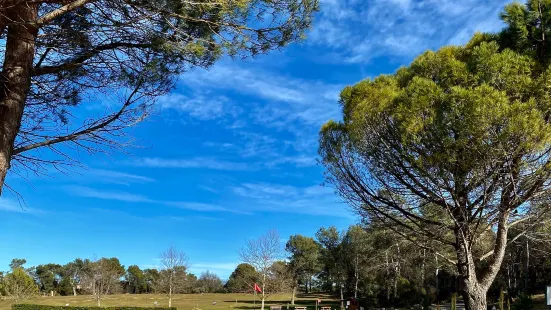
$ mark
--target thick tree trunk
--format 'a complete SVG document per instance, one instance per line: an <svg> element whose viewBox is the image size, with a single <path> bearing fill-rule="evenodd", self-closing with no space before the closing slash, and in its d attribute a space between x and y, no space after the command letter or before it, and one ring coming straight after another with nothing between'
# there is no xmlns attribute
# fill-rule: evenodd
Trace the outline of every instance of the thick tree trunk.
<svg viewBox="0 0 551 310"><path fill-rule="evenodd" d="M17 23L13 23L8 26L5 55L2 71L0 97L0 195L4 184L6 175L10 167L14 142L20 127L25 103L30 86L31 80L31 73L35 48L36 29L28 23L23 22L31 22L37 20L37 4L29 3L25 1L19 1L10 8L6 10L8 20L17 21Z"/></svg>
<svg viewBox="0 0 551 310"><path fill-rule="evenodd" d="M492 254L489 258L486 268L481 270L477 270L472 254L472 250L470 242L471 238L471 233L467 225L460 226L455 230L456 240L457 265L459 276L459 288L464 299L465 305L467 310L482 310L487 309L486 295L500 268L504 257L507 241L507 234L508 230L507 226L508 216L508 212L504 212L500 217L497 228L496 235L496 239Z"/></svg>
<svg viewBox="0 0 551 310"><path fill-rule="evenodd" d="M487 302L486 297L487 293L487 289L482 288L478 286L473 287L472 285L462 290L462 294L464 301L466 310L483 310L487 309Z"/></svg>
<svg viewBox="0 0 551 310"><path fill-rule="evenodd" d="M467 240L469 239L469 231L459 229L456 233L457 247L457 266L459 274L458 278L459 289L463 297L466 310L483 310L487 309L486 295L488 288L481 285L480 284L476 274L476 269L470 246Z"/></svg>
<svg viewBox="0 0 551 310"><path fill-rule="evenodd" d="M76 288L73 284L72 288L73 292L73 296L77 296L77 293Z"/></svg>

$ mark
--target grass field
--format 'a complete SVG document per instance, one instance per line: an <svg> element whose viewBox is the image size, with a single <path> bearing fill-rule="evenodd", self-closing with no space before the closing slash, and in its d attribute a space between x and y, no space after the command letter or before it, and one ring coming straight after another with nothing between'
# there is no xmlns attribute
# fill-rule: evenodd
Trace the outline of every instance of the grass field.
<svg viewBox="0 0 551 310"><path fill-rule="evenodd" d="M203 310L251 310L260 308L260 302L257 297L255 306L253 294L182 294L173 297L173 306L181 310L191 310L195 308ZM159 306L168 306L168 300L167 295L149 294L136 295L124 294L118 295L110 295L103 298L101 303L103 307L114 306L154 306L154 302L157 301ZM76 296L37 297L19 302L20 303L30 303L63 306L67 304L71 306L95 306L96 304L92 296L88 295ZM311 294L306 296L302 295L297 297L296 305L305 306L312 310L315 310L315 300L319 298L322 299L322 306L330 306L334 309L338 309L339 301L330 295L320 294ZM267 310L269 305L281 305L285 309L290 300L290 294L271 295L266 302ZM535 306L533 310L548 310L549 308L544 305L544 295L536 295L534 298ZM11 305L15 302L11 300L0 300L0 310L10 310ZM216 305L211 304L216 300Z"/></svg>
<svg viewBox="0 0 551 310"><path fill-rule="evenodd" d="M254 302L254 296L251 294L181 294L173 296L172 305L180 310L190 310L197 308L204 310L229 310L233 309L244 310L260 309L260 302L257 296L256 306ZM149 294L134 295L128 294L122 294L118 295L109 295L102 299L101 304L103 307L114 306L154 306L154 302L157 301L159 306L168 306L168 299L167 295ZM28 303L63 306L67 304L71 306L96 306L93 296L87 295L73 296L35 297L29 300L20 301L19 303ZM339 302L328 295L310 295L306 296L297 296L296 305L307 306L313 310L315 305L315 301L318 297L322 299L322 305L330 305L334 308ZM290 301L290 294L271 295L266 301L266 305L280 305L285 307ZM0 310L9 310L14 302L11 300L0 300ZM212 305L215 300L217 305Z"/></svg>

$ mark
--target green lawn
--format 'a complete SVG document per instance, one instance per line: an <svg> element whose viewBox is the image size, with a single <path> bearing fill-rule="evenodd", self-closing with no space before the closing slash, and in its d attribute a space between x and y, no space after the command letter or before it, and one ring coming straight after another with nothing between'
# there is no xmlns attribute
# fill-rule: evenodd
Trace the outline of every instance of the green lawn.
<svg viewBox="0 0 551 310"><path fill-rule="evenodd" d="M254 296L251 294L181 294L173 297L172 305L183 310L191 310L197 307L203 310L219 310L228 309L251 310L260 308L260 301L257 296L256 305L254 303ZM106 307L111 306L154 306L154 302L157 301L159 306L168 306L168 299L166 295L150 294L133 295L129 294L122 294L118 295L109 295L102 299L101 305ZM87 295L81 296L35 297L29 300L22 301L18 303L30 303L63 306L67 304L71 306L96 306L93 296ZM306 306L310 309L315 310L315 301L318 297L322 299L322 305L330 305L334 307L338 305L338 301L327 295L310 295L306 296L299 296L296 301L296 305ZM282 305L284 310L289 302L290 304L290 294L270 295L266 302L266 305ZM9 300L0 300L0 310L9 310L13 301ZM216 305L211 304L216 300Z"/></svg>

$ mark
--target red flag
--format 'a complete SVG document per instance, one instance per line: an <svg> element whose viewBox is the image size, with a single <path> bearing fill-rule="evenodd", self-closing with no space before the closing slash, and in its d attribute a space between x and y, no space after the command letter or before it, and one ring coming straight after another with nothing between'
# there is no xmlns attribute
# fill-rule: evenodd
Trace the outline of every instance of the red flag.
<svg viewBox="0 0 551 310"><path fill-rule="evenodd" d="M257 292L262 293L262 290L255 282L254 287L254 291Z"/></svg>

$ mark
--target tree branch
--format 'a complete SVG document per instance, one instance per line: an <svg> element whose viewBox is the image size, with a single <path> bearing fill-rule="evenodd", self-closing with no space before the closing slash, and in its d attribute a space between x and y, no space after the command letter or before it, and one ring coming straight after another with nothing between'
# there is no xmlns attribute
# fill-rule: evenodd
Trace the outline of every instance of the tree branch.
<svg viewBox="0 0 551 310"><path fill-rule="evenodd" d="M88 128L78 131L68 135L58 137L40 142L20 147L13 150L13 154L14 156L40 147L49 146L59 143L69 141L74 141L79 139L80 137L88 135L93 133L104 128L109 125L118 120L128 107L134 102L133 97L137 94L140 87L142 83L139 83L128 97L124 104L118 112Z"/></svg>
<svg viewBox="0 0 551 310"><path fill-rule="evenodd" d="M46 24L58 17L66 13L74 10L96 0L76 0L72 2L59 8L44 15L37 20L36 23L39 26Z"/></svg>

